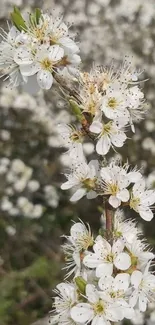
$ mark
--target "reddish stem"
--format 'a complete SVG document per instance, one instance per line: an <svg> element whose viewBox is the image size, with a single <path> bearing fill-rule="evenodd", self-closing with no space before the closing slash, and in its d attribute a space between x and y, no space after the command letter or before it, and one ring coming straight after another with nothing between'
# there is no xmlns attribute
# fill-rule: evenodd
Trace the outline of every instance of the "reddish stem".
<svg viewBox="0 0 155 325"><path fill-rule="evenodd" d="M113 224L113 210L111 206L110 206L108 202L106 202L105 207L106 223L107 238L110 240L112 240Z"/></svg>

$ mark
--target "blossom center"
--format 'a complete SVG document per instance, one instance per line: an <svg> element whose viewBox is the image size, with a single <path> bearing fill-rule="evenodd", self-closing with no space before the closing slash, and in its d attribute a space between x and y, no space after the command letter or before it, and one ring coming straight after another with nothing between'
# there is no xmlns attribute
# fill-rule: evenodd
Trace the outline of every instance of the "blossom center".
<svg viewBox="0 0 155 325"><path fill-rule="evenodd" d="M94 310L95 314L102 314L103 313L105 308L103 303L100 299L95 305L94 303Z"/></svg>
<svg viewBox="0 0 155 325"><path fill-rule="evenodd" d="M81 236L77 241L77 244L82 247L82 249L86 250L87 248L93 245L93 238L91 236L87 235L85 235Z"/></svg>
<svg viewBox="0 0 155 325"><path fill-rule="evenodd" d="M70 135L70 140L72 140L74 142L81 142L81 137L79 133L77 132L75 132Z"/></svg>
<svg viewBox="0 0 155 325"><path fill-rule="evenodd" d="M111 122L107 123L107 124L103 126L102 135L107 134L109 134L111 130L111 126L112 126Z"/></svg>
<svg viewBox="0 0 155 325"><path fill-rule="evenodd" d="M88 178L87 179L83 179L82 182L85 187L89 190L94 189L94 188L96 184L96 178L92 179Z"/></svg>
<svg viewBox="0 0 155 325"><path fill-rule="evenodd" d="M108 106L112 109L115 109L117 107L118 103L116 99L117 98L112 97L114 98L110 98L108 102Z"/></svg>
<svg viewBox="0 0 155 325"><path fill-rule="evenodd" d="M112 195L116 195L119 190L119 188L117 184L115 183L113 184L109 184L109 191Z"/></svg>
<svg viewBox="0 0 155 325"><path fill-rule="evenodd" d="M112 263L113 261L113 254L108 254L106 258L107 262L108 262Z"/></svg>
<svg viewBox="0 0 155 325"><path fill-rule="evenodd" d="M132 197L130 201L130 207L135 210L136 210L137 207L140 203L140 199L135 197Z"/></svg>
<svg viewBox="0 0 155 325"><path fill-rule="evenodd" d="M50 59L46 58L40 62L41 64L42 69L45 70L49 70L50 71L53 65L53 63Z"/></svg>

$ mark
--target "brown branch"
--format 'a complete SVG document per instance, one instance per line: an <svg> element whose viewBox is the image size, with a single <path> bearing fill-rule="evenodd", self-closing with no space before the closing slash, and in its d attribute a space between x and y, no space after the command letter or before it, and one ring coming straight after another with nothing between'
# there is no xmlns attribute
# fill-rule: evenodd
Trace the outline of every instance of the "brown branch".
<svg viewBox="0 0 155 325"><path fill-rule="evenodd" d="M105 208L106 222L106 226L107 240L108 238L111 242L113 238L112 239L113 235L112 237L113 233L113 229L114 215L114 211L113 209L107 201L105 204Z"/></svg>

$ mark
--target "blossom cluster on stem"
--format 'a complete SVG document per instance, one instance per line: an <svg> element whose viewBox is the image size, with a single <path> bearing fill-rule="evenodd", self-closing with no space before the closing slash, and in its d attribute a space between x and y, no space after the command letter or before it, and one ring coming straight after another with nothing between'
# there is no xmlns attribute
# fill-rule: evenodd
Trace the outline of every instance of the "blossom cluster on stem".
<svg viewBox="0 0 155 325"><path fill-rule="evenodd" d="M117 322L123 320L124 318L132 320L135 316L136 311L145 312L147 308L148 303L154 301L155 297L155 276L151 270L152 262L154 255L148 247L147 243L141 238L141 233L138 229L134 220L123 220L121 211L117 211L114 216L114 222L112 235L114 243L110 244L106 238L101 235L94 237L89 225L85 225L82 221L77 222L71 227L69 236L66 236L66 242L63 246L66 263L65 270L67 274L63 283L58 284L55 291L56 295L54 304L54 308L50 320L51 324L85 324L89 323L99 325L109 325L113 322ZM68 283L67 279L72 276L72 280Z"/></svg>

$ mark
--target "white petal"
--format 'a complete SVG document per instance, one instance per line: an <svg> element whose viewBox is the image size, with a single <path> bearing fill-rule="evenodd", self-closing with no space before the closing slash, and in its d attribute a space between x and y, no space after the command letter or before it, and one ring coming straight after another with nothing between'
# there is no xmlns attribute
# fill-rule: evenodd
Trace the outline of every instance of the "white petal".
<svg viewBox="0 0 155 325"><path fill-rule="evenodd" d="M106 319L103 315L96 315L92 321L91 325L111 325L111 323L107 320Z"/></svg>
<svg viewBox="0 0 155 325"><path fill-rule="evenodd" d="M74 287L70 285L67 283L61 283L56 286L59 291L60 291L62 296L66 299L69 300L71 298L73 300L75 296L75 291Z"/></svg>
<svg viewBox="0 0 155 325"><path fill-rule="evenodd" d="M138 209L138 211L142 219L144 219L146 221L150 221L152 220L154 216L152 211L150 211L152 210L148 208L143 206L140 206Z"/></svg>
<svg viewBox="0 0 155 325"><path fill-rule="evenodd" d="M107 317L110 321L114 322L121 321L123 319L123 315L121 311L120 310L120 306L116 305L118 304L114 304L110 306L108 306L110 307L106 309L106 319Z"/></svg>
<svg viewBox="0 0 155 325"><path fill-rule="evenodd" d="M95 253L91 253L87 255L86 255L83 260L83 264L88 267L91 268L95 268L103 262L101 258L100 260L99 258Z"/></svg>
<svg viewBox="0 0 155 325"><path fill-rule="evenodd" d="M20 65L25 64L29 64L33 63L34 60L32 56L31 50L29 48L22 46L18 48L15 52L14 57L14 61L18 64Z"/></svg>
<svg viewBox="0 0 155 325"><path fill-rule="evenodd" d="M86 195L87 199L93 199L97 197L97 193L94 191L93 190L89 191Z"/></svg>
<svg viewBox="0 0 155 325"><path fill-rule="evenodd" d="M71 188L75 186L76 184L77 186L77 183L75 179L73 178L69 178L71 179L67 181L61 185L61 189L64 190L70 189Z"/></svg>
<svg viewBox="0 0 155 325"><path fill-rule="evenodd" d="M111 205L112 206L115 208L118 208L120 206L121 202L122 201L115 196L113 196L111 195L109 199L109 202Z"/></svg>
<svg viewBox="0 0 155 325"><path fill-rule="evenodd" d="M131 265L131 260L130 256L126 253L123 252L121 253L116 257L114 261L114 265L115 265L117 269L123 270L127 270Z"/></svg>
<svg viewBox="0 0 155 325"><path fill-rule="evenodd" d="M64 55L64 51L63 48L62 48L58 45L54 45L50 47L49 50L49 59L54 61L58 61L62 59Z"/></svg>
<svg viewBox="0 0 155 325"><path fill-rule="evenodd" d="M135 288L139 288L138 287L141 282L142 278L142 272L141 272L137 270L133 272L131 276L131 284L134 285Z"/></svg>
<svg viewBox="0 0 155 325"><path fill-rule="evenodd" d="M51 73L51 72L43 70L40 70L37 75L37 79L39 86L43 89L48 89L46 90L50 89L53 83L53 77Z"/></svg>
<svg viewBox="0 0 155 325"><path fill-rule="evenodd" d="M98 265L96 269L96 276L100 278L100 277L105 276L107 276L112 275L113 271L113 264L111 263L103 263L99 265Z"/></svg>
<svg viewBox="0 0 155 325"><path fill-rule="evenodd" d="M113 290L114 280L114 278L110 275L105 275L103 276L99 279L99 280L98 284L100 289L106 294L106 291L110 292L110 290Z"/></svg>
<svg viewBox="0 0 155 325"><path fill-rule="evenodd" d="M96 303L99 299L98 291L97 290L95 286L95 285L88 284L87 286L86 284L86 296L88 297L88 301L92 303Z"/></svg>
<svg viewBox="0 0 155 325"><path fill-rule="evenodd" d="M96 254L97 255L101 257L104 255L102 254L107 255L109 253L111 253L111 246L108 242L108 241L101 237L101 238L100 240L100 236L99 238L95 244L94 243L93 249Z"/></svg>
<svg viewBox="0 0 155 325"><path fill-rule="evenodd" d="M142 179L140 181L134 184L133 189L133 193L135 197L140 195L141 192L144 192L145 188L145 181L146 180Z"/></svg>
<svg viewBox="0 0 155 325"><path fill-rule="evenodd" d="M115 255L117 255L123 251L125 245L123 241L124 240L118 239L119 240L115 241L112 247L112 253Z"/></svg>
<svg viewBox="0 0 155 325"><path fill-rule="evenodd" d="M124 318L131 319L133 319L134 315L135 317L135 312L133 308L133 307L130 306L124 299L120 299L119 301L122 308L122 310Z"/></svg>
<svg viewBox="0 0 155 325"><path fill-rule="evenodd" d="M128 201L130 196L129 195L129 191L127 189L123 189L125 190L121 190L117 195L117 198L121 200L123 202L127 202Z"/></svg>
<svg viewBox="0 0 155 325"><path fill-rule="evenodd" d="M22 75L25 76L31 76L37 73L38 71L38 65L37 65L34 63L27 65L24 64L20 66L20 70Z"/></svg>
<svg viewBox="0 0 155 325"><path fill-rule="evenodd" d="M146 190L141 196L141 201L143 205L151 205L155 203L155 191L151 190Z"/></svg>
<svg viewBox="0 0 155 325"><path fill-rule="evenodd" d="M74 193L70 199L71 202L74 202L80 200L86 193L86 189L82 188L79 189Z"/></svg>
<svg viewBox="0 0 155 325"><path fill-rule="evenodd" d="M101 155L106 155L108 152L110 148L111 144L111 143L110 139L108 135L104 135L101 137L100 138L97 143L96 148L97 153Z"/></svg>
<svg viewBox="0 0 155 325"><path fill-rule="evenodd" d="M64 37L59 40L60 44L64 46L65 49L66 47L69 51L69 52L73 53L77 53L79 52L79 48L73 40L68 37Z"/></svg>
<svg viewBox="0 0 155 325"><path fill-rule="evenodd" d="M135 183L140 181L142 177L142 176L140 172L129 172L127 175L127 177L131 183Z"/></svg>
<svg viewBox="0 0 155 325"><path fill-rule="evenodd" d="M115 277L114 282L115 291L116 290L122 290L126 291L128 289L130 280L130 275L126 273L121 273L123 274L119 274Z"/></svg>
<svg viewBox="0 0 155 325"><path fill-rule="evenodd" d="M118 133L111 136L111 141L113 144L114 145L117 147L122 147L127 137L126 136L124 132L120 131Z"/></svg>
<svg viewBox="0 0 155 325"><path fill-rule="evenodd" d="M85 225L79 222L77 223L75 223L71 228L70 233L74 240L76 240L80 237L78 236L84 236L82 235L86 234L87 230Z"/></svg>
<svg viewBox="0 0 155 325"><path fill-rule="evenodd" d="M90 178L94 178L97 174L99 170L99 164L98 160L91 160L88 165L89 170L89 174Z"/></svg>
<svg viewBox="0 0 155 325"><path fill-rule="evenodd" d="M145 312L147 307L148 300L146 296L145 295L141 293L139 297L139 309L141 312Z"/></svg>
<svg viewBox="0 0 155 325"><path fill-rule="evenodd" d="M110 183L112 180L112 176L110 172L109 173L109 168L107 167L103 167L101 170L100 175L101 173L101 176L105 182Z"/></svg>
<svg viewBox="0 0 155 325"><path fill-rule="evenodd" d="M71 317L75 322L84 323L89 321L93 318L94 314L94 312L90 304L84 303L82 303L77 305L71 309Z"/></svg>
<svg viewBox="0 0 155 325"><path fill-rule="evenodd" d="M89 129L92 133L99 134L102 130L103 126L102 123L98 122L100 121L95 121L90 125Z"/></svg>
<svg viewBox="0 0 155 325"><path fill-rule="evenodd" d="M136 304L138 299L138 290L135 290L132 294L129 299L129 303L133 308Z"/></svg>

